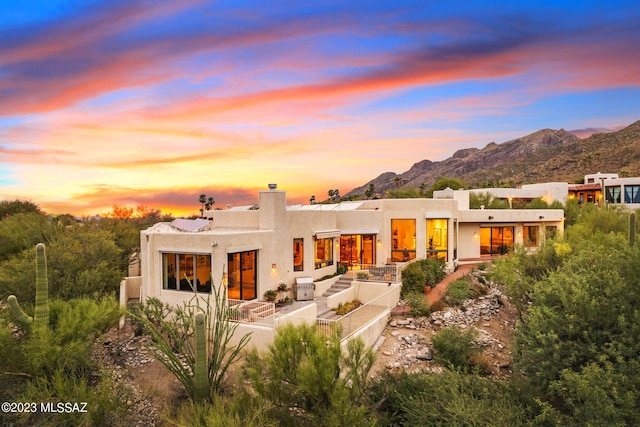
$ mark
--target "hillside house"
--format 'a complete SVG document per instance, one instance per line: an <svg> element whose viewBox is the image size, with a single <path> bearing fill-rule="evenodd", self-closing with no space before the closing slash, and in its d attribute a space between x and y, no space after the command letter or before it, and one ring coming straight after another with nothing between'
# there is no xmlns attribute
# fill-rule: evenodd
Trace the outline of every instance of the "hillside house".
<svg viewBox="0 0 640 427"><path fill-rule="evenodd" d="M238 331L254 331L252 342L259 347L272 341L275 326L286 321L316 322L322 311L356 298L369 306L370 318L362 320L356 326L351 322L345 336L361 335L371 346L386 324L387 316L399 299L400 273L404 265L418 258L440 257L451 272L457 264L487 259L506 253L515 243L533 248L538 247L548 233L562 232L563 226L563 210L470 210L468 192L447 189L437 193L433 199L384 199L309 205L287 205L285 192L272 185L269 190L259 192L259 209L249 207L207 211L202 219L190 220L178 219L170 223L159 223L141 232L141 276L127 278L123 283L122 298L139 297L141 302L153 296L173 305L189 300L195 294L208 296L213 286L223 286L229 300L251 315L237 320L243 323ZM273 302L266 302L264 295L267 290L276 290L281 283L294 290L287 295L299 301L277 312ZM323 279L336 273L339 264L346 264L350 271L347 288L335 293L328 292L339 278Z"/></svg>

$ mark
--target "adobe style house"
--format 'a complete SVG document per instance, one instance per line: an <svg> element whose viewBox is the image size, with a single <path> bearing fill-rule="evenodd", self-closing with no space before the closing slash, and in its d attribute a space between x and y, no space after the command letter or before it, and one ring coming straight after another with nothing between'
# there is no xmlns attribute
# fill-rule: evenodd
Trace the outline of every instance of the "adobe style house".
<svg viewBox="0 0 640 427"><path fill-rule="evenodd" d="M159 223L141 232L141 277L128 277L120 291L125 299L138 293L141 301L154 297L173 305L189 300L194 294L209 295L212 286L224 286L223 290L245 316L238 320L243 323L239 331L253 331L252 342L259 347L269 343L273 336L273 327L284 321L315 322L322 309L355 299L378 308L370 311L371 319L356 327L350 322L350 333L362 336L371 346L386 324L390 310L399 300L400 272L404 265L416 259L431 257L442 258L451 272L459 263L476 262L506 253L516 243L532 248L539 246L547 234L563 231L563 211L556 209L505 209L499 210L469 209L469 192L448 189L436 193L432 199L385 199L344 202L335 204L287 205L286 194L270 184L270 189L259 192L259 208L237 208L205 212L205 218L194 220L176 220L171 223ZM264 292L277 289L282 282L294 291L288 295L299 301L290 307L277 312L273 303L265 301ZM347 265L351 272L346 289L327 294L338 278L323 280L336 273L339 264ZM296 282L315 283L315 287L302 284L296 289Z"/></svg>
<svg viewBox="0 0 640 427"><path fill-rule="evenodd" d="M618 174L610 173L601 173L599 172L595 174L585 175L584 184L570 185L568 191L568 199L577 199L579 204L588 203L594 203L602 206L604 196L604 203L608 205L623 205L630 209L640 209L640 177L633 177L619 178Z"/></svg>

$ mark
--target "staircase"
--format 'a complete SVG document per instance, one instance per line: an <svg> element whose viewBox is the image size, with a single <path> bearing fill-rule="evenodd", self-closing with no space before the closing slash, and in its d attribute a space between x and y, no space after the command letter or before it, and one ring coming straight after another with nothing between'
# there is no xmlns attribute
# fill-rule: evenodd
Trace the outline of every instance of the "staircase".
<svg viewBox="0 0 640 427"><path fill-rule="evenodd" d="M352 275L350 273L346 273L339 278L333 285L322 294L322 297L326 297L337 293L346 289L350 288L352 283L353 279Z"/></svg>

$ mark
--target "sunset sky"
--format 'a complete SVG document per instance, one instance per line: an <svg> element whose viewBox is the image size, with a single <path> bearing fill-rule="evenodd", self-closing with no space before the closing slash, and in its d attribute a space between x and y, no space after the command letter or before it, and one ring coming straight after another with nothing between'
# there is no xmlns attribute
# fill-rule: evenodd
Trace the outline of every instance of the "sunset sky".
<svg viewBox="0 0 640 427"><path fill-rule="evenodd" d="M338 188L342 194L389 170L400 174L422 159L444 160L461 148L482 147L493 141L500 143L545 128L563 128L584 136L596 131L616 130L640 119L640 8L635 1L514 1L510 2L356 1L117 1L0 0L0 200L29 199L51 214L90 215L110 211L113 205L144 205L176 216L199 212L198 194L214 196L217 207L257 203L257 191L272 183L287 191L289 203L307 203L311 195L324 200L328 189Z"/></svg>

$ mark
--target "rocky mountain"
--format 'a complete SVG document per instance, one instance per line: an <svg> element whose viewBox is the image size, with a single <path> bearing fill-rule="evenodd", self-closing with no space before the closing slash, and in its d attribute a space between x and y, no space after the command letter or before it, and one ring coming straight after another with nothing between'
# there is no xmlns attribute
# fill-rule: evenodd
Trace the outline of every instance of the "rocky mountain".
<svg viewBox="0 0 640 427"><path fill-rule="evenodd" d="M423 160L416 163L406 172L399 174L387 172L346 194L346 196L364 195L370 184L374 185L376 193L381 194L390 189L399 188L419 188L422 183L428 190L439 177L457 178L468 184L470 188L497 186L499 182L511 186L539 182L580 182L585 174L598 172L609 173L617 173L621 176L640 176L640 120L628 126L616 132L595 134L583 139L562 129L558 130L544 129L523 137L499 144L492 142L481 149L473 148L459 150L446 160L438 162Z"/></svg>

